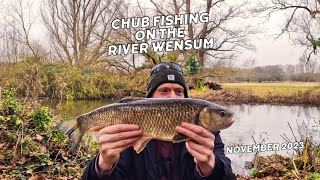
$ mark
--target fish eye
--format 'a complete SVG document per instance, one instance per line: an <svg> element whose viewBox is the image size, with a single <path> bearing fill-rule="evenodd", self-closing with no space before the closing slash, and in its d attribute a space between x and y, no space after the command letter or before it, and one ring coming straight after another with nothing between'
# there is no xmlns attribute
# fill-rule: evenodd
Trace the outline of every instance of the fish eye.
<svg viewBox="0 0 320 180"><path fill-rule="evenodd" d="M221 111L219 112L220 116L224 117L226 115L226 111Z"/></svg>

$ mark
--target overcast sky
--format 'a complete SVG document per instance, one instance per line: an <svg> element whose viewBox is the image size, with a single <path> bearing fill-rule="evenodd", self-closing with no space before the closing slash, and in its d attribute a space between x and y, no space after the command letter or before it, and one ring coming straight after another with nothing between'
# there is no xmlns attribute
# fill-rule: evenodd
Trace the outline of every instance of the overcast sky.
<svg viewBox="0 0 320 180"><path fill-rule="evenodd" d="M262 24L265 31L261 33L256 35L252 41L252 43L257 47L255 52L248 51L250 52L245 52L245 55L241 58L251 57L256 59L258 65L270 65L279 64L283 65L288 64L297 64L305 49L305 47L297 46L293 45L293 44L289 39L287 35L284 35L277 39L275 39L273 35L280 32L280 27L285 21L285 17L282 12L271 16L270 20Z"/></svg>
<svg viewBox="0 0 320 180"><path fill-rule="evenodd" d="M271 39L262 40L258 40L254 41L255 46L257 47L257 51L254 53L252 53L254 58L256 58L257 62L257 65L264 65L283 64L281 65L290 64L297 64L304 51L304 48L295 46L290 43L287 38L283 38L283 39L275 41ZM249 51L248 54L252 54Z"/></svg>
<svg viewBox="0 0 320 180"><path fill-rule="evenodd" d="M281 12L276 14L272 15L269 21L265 22L260 21L262 26L263 32L254 36L252 40L252 44L256 47L256 51L244 51L239 57L239 61L242 61L246 59L251 58L256 59L256 65L260 66L263 65L272 65L279 64L283 65L290 64L297 64L304 51L304 47L300 47L293 45L286 35L285 35L280 38L276 40L270 36L280 32L280 26L285 22L286 18L285 14ZM150 0L139 0L141 2L145 2L142 4L149 6L153 6L150 4ZM205 0L201 1L200 0L196 3L206 3ZM241 62L238 63L241 64Z"/></svg>
<svg viewBox="0 0 320 180"><path fill-rule="evenodd" d="M272 65L279 64L283 65L288 64L297 64L299 59L302 55L305 47L299 47L292 45L289 39L285 36L276 40L268 36L270 35L279 32L279 24L283 23L285 16L278 15L272 16L270 20L263 24L265 32L254 36L252 40L253 45L256 47L256 51L244 51L240 56L238 64L241 64L241 61L250 58L256 59L256 65ZM44 31L45 31L44 27L38 25L33 26L33 34L39 39L39 35L45 37ZM35 9L34 13L39 13L39 5L42 0L32 0ZM140 0L140 1L146 1L143 3L150 3L150 0ZM39 23L41 19L40 15L36 18Z"/></svg>

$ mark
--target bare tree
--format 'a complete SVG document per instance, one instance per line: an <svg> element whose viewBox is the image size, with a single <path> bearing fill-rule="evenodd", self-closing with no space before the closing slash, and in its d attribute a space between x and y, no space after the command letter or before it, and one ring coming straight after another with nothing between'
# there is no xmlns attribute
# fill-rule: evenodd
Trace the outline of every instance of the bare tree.
<svg viewBox="0 0 320 180"><path fill-rule="evenodd" d="M318 18L312 18L308 15L305 14L302 16L294 22L292 23L291 28L294 33L295 31L294 37L292 37L294 43L302 46L306 48L302 57L306 58L306 63L309 63L309 60L310 62L313 56L315 59L320 58L319 54L318 53L320 46L320 17Z"/></svg>
<svg viewBox="0 0 320 180"><path fill-rule="evenodd" d="M278 38L284 34L288 34L290 38L295 44L300 45L306 48L303 57L307 58L307 64L310 59L312 55L316 55L318 50L317 48L320 48L320 0L274 0L270 1L258 1L257 4L253 10L254 13L262 14L269 19L272 14L276 14L277 12L281 12L287 16L286 20L281 28L280 32L276 34L276 38Z"/></svg>
<svg viewBox="0 0 320 180"><path fill-rule="evenodd" d="M2 31L0 37L0 45L1 43L0 52L0 58L2 62L6 62L13 63L18 62L20 58L26 56L28 53L28 48L23 44L16 40L18 39L22 39L22 37L17 33L17 29L11 28L13 27L6 25L8 24L4 24L2 28Z"/></svg>
<svg viewBox="0 0 320 180"><path fill-rule="evenodd" d="M41 9L41 14L44 22L49 32L49 35L54 43L55 50L59 58L73 65L78 64L94 65L104 58L107 51L107 45L112 41L111 36L111 22L115 16L119 3L118 1L106 0L47 0L43 5Z"/></svg>
<svg viewBox="0 0 320 180"><path fill-rule="evenodd" d="M131 75L134 78L135 74L147 68L149 68L161 61L164 55L159 55L155 53L150 49L146 53L140 54L124 54L113 56L109 56L103 59L106 64L108 71L116 71ZM130 20L130 18L146 17L147 16L149 17L153 15L151 9L143 7L143 3L138 0L134 1L123 1L117 10L118 10L114 17L114 18ZM131 27L129 28L122 28L115 30L111 30L111 34L112 34L110 42L114 45L115 44L121 44L125 45L132 44L138 44L142 42L135 39L135 35L138 31L143 29L140 27ZM173 54L176 52L171 52L167 54Z"/></svg>
<svg viewBox="0 0 320 180"><path fill-rule="evenodd" d="M256 66L256 59L252 58L249 58L243 61L245 62L242 63L242 67L246 69L251 69Z"/></svg>
<svg viewBox="0 0 320 180"><path fill-rule="evenodd" d="M187 0L170 0L165 3L161 0L150 0L154 6L156 13L161 15L176 14L184 14L208 12L209 16L209 22L196 24L190 23L185 26L186 31L188 32L186 38L191 39L200 39L214 37L214 48L202 49L191 52L197 54L201 65L204 65L206 60L209 61L209 57L216 59L229 59L231 58L242 49L251 49L255 48L249 43L249 35L256 33L250 26L245 24L243 20L249 16L245 13L245 9L249 3L247 0L240 3L222 0L213 1L209 0L202 2ZM184 50L185 59L188 52ZM181 27L180 25L176 25L176 27ZM204 56L207 55L207 60ZM238 23L242 21L243 23Z"/></svg>
<svg viewBox="0 0 320 180"><path fill-rule="evenodd" d="M110 56L104 59L105 62L110 69L117 70L118 72L122 72L128 74L134 75L143 68L140 64L144 64L145 60L144 55L134 54L126 54L128 55L122 54L124 55ZM138 17L147 16L146 9L142 8L138 0L136 2L128 1L123 1L120 6L117 7L117 12L114 17L120 19L127 19L133 17ZM132 28L128 28L113 30L111 30L112 34L111 41L115 44L135 44L140 42L135 39L135 34L140 28L130 27Z"/></svg>
<svg viewBox="0 0 320 180"><path fill-rule="evenodd" d="M3 30L2 43L3 41L2 48L3 52L5 52L5 56L11 60L14 55L17 61L21 56L32 55L35 59L39 60L39 54L37 48L34 44L35 42L31 39L30 34L31 29L35 21L35 17L32 12L32 5L29 1L18 0L9 3L11 4L7 4L5 8L2 12L2 16L4 17L5 22Z"/></svg>
<svg viewBox="0 0 320 180"><path fill-rule="evenodd" d="M241 64L242 69L241 73L243 78L248 82L252 81L254 79L255 75L253 72L254 67L255 68L257 61L256 63L256 59L252 58L248 58L243 61L242 66Z"/></svg>

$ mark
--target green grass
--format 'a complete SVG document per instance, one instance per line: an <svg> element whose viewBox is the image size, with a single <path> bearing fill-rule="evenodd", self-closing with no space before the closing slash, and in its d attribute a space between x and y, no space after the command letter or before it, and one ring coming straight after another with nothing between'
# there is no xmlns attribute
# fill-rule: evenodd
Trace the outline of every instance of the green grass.
<svg viewBox="0 0 320 180"><path fill-rule="evenodd" d="M194 90L190 91L190 97L202 98L217 101L237 102L242 103L268 103L291 104L312 104L316 105L320 104L320 83L291 82L275 82L271 83L222 83L222 90L219 91L207 90L203 92L199 92Z"/></svg>
<svg viewBox="0 0 320 180"><path fill-rule="evenodd" d="M315 93L320 92L320 83L314 83L292 82L282 82L280 83L277 82L273 83L228 83L222 84L222 88L228 91L250 91L252 95L256 96L265 100L267 100L271 96L290 97L295 96L295 95L307 92Z"/></svg>

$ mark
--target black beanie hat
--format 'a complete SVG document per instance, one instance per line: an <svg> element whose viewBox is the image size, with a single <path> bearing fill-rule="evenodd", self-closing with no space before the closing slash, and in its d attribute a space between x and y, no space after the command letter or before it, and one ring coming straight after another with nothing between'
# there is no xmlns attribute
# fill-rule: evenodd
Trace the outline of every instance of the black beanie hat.
<svg viewBox="0 0 320 180"><path fill-rule="evenodd" d="M150 98L154 92L161 84L168 83L176 83L181 85L184 89L184 94L185 98L188 98L187 86L184 76L179 72L178 71L168 68L164 70L157 73L153 75L151 75L148 86L147 87L147 91L146 98Z"/></svg>

